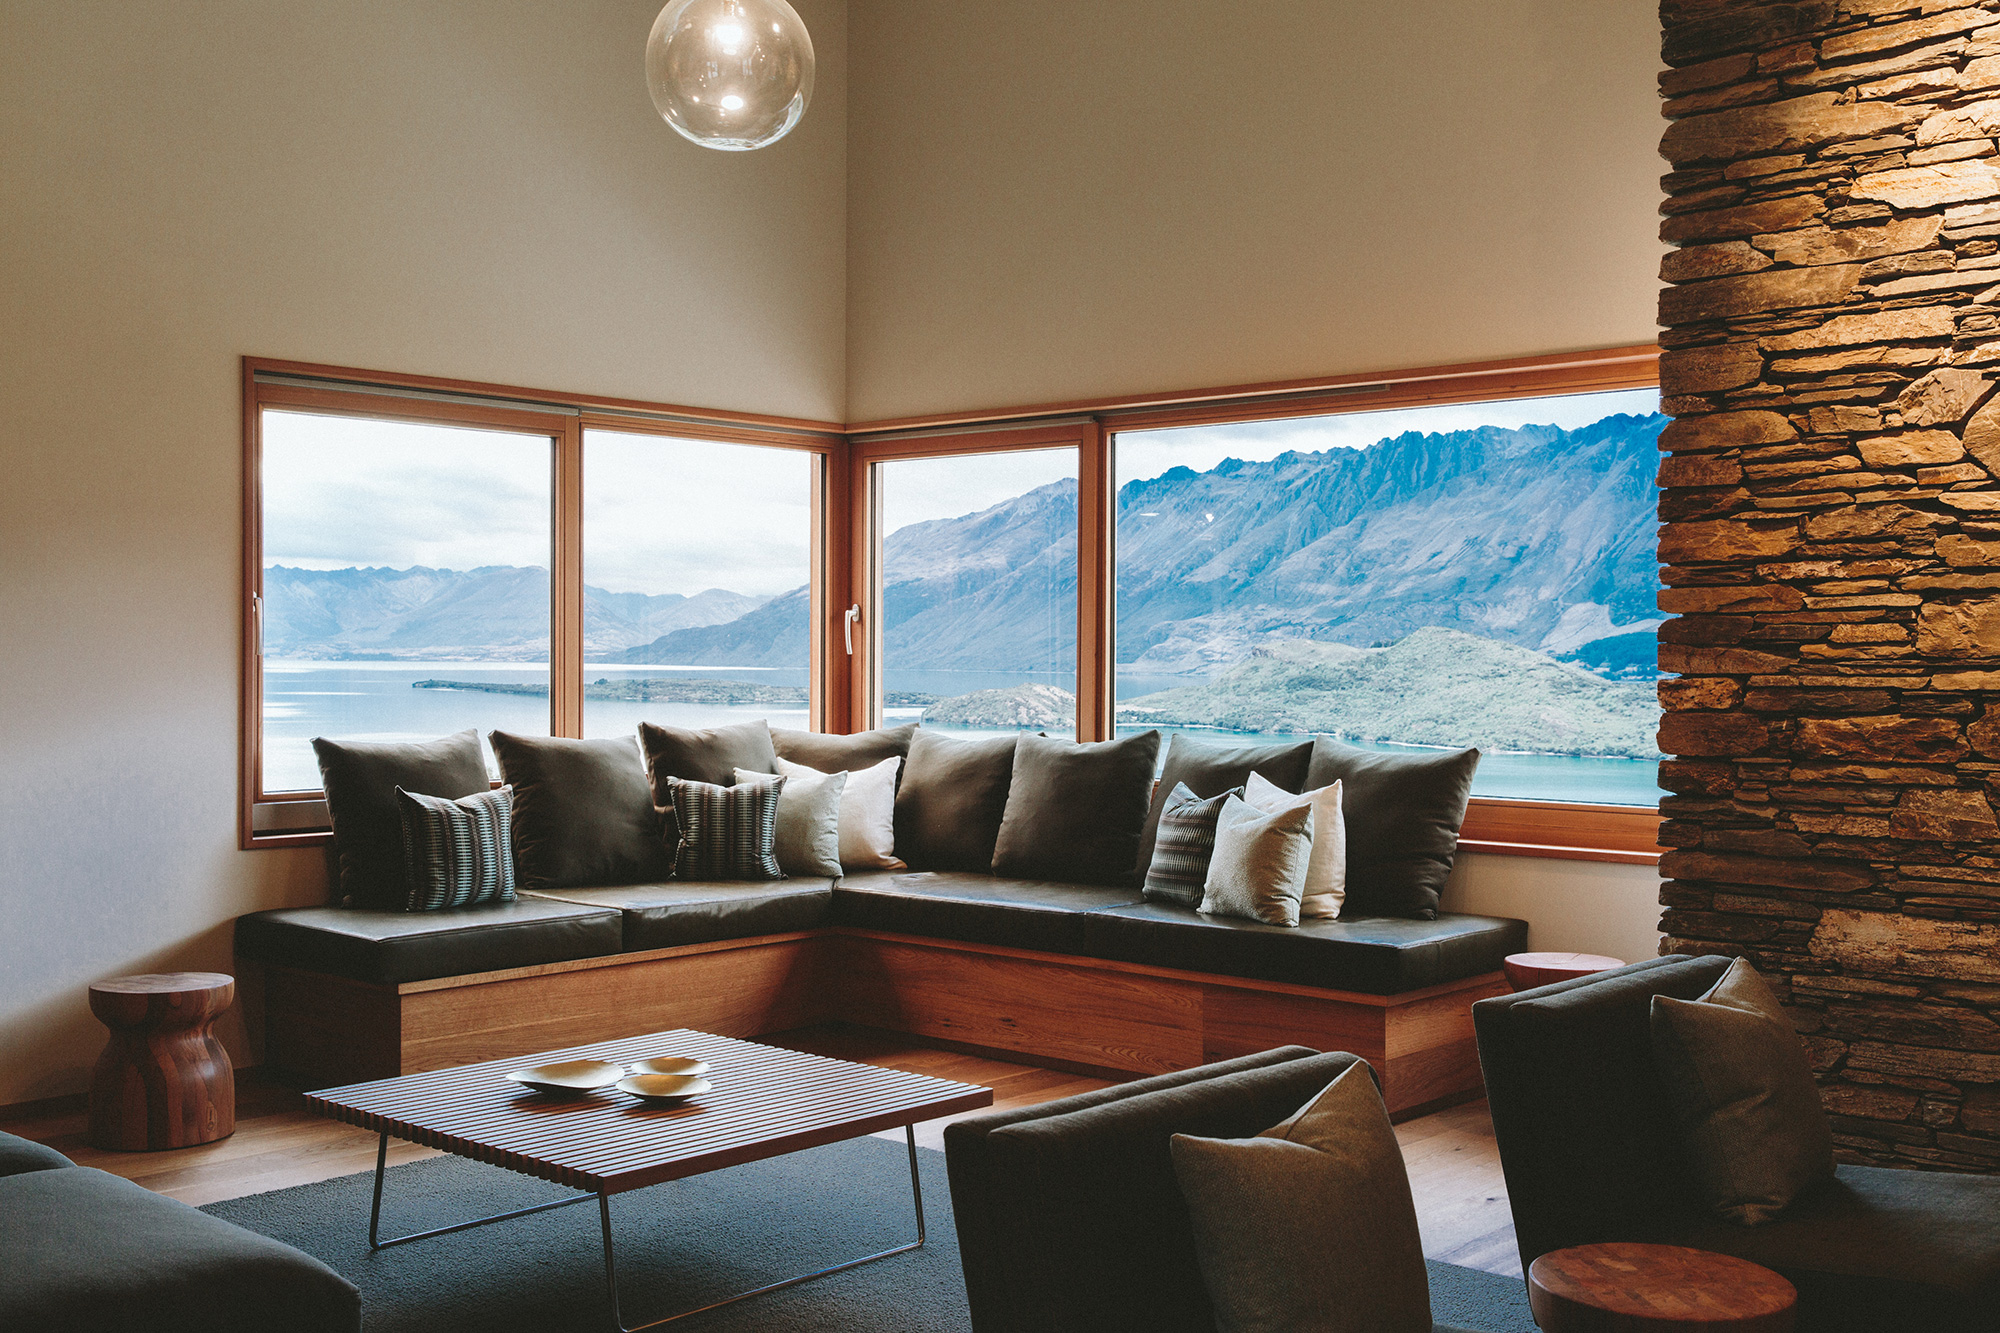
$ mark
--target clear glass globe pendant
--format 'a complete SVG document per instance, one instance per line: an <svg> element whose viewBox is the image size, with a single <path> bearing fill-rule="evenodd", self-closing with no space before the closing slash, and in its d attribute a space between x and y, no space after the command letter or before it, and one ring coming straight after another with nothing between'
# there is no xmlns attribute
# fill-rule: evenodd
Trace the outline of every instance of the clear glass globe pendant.
<svg viewBox="0 0 2000 1333"><path fill-rule="evenodd" d="M648 86L654 104L669 125L697 145L727 151L753 150L778 141L796 125L806 109L813 88L814 56L811 41L802 19L786 0L674 0L661 11L647 39L645 58Z"/></svg>

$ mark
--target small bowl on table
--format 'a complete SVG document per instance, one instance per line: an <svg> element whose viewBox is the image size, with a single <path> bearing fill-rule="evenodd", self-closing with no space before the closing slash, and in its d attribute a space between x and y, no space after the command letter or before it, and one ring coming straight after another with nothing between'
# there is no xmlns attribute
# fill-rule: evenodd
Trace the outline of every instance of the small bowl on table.
<svg viewBox="0 0 2000 1333"><path fill-rule="evenodd" d="M640 1061L624 1066L624 1072L633 1075L664 1075L686 1077L697 1077L708 1073L709 1067L707 1061L692 1057L665 1056Z"/></svg>
<svg viewBox="0 0 2000 1333"><path fill-rule="evenodd" d="M620 1079L616 1085L618 1089L654 1106L678 1106L697 1096L710 1090L711 1086L706 1077L700 1074L636 1073Z"/></svg>
<svg viewBox="0 0 2000 1333"><path fill-rule="evenodd" d="M537 1092L558 1095L579 1095L614 1085L626 1072L623 1066L594 1060L579 1060L562 1062L510 1071L504 1077Z"/></svg>

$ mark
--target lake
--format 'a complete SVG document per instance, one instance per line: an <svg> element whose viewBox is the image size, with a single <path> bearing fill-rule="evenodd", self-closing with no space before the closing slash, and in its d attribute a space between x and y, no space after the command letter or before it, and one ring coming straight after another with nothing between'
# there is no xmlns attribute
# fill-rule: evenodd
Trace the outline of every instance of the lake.
<svg viewBox="0 0 2000 1333"><path fill-rule="evenodd" d="M310 742L316 736L382 741L431 739L470 728L546 735L549 727L547 697L412 688L415 681L430 679L547 684L546 665L443 662L344 662L273 660L265 662L264 745L265 790L275 792L318 789L321 782ZM1655 761L1497 752L1481 756L1473 794L1490 797L1651 806L1661 797ZM774 726L806 730L809 724L806 708L585 700L584 733L593 738L632 735L640 721L700 729L766 717ZM1035 680L1071 688L1073 678L1044 673L896 670L884 671L887 690L953 695ZM804 669L762 669L590 663L585 666L586 680L683 675L803 686L808 675ZM1185 677L1119 675L1118 694L1129 697L1188 683ZM884 720L891 724L915 719L920 709L890 709ZM1242 740L1250 735L1187 729L1191 735ZM1419 748L1376 743L1362 748L1419 753ZM967 736L1002 734L940 727ZM1121 735L1145 729L1120 726Z"/></svg>

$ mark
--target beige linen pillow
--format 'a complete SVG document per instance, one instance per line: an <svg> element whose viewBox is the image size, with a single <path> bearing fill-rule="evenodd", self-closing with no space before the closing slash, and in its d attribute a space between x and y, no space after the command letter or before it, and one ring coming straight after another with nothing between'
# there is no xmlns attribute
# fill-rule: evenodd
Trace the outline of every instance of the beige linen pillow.
<svg viewBox="0 0 2000 1333"><path fill-rule="evenodd" d="M1717 983L1696 1002L1656 994L1651 1001L1652 1050L1700 1189L1712 1210L1727 1219L1750 1227L1771 1221L1806 1188L1834 1174L1833 1139L1802 1041L1766 983L1747 962L1737 958Z"/></svg>
<svg viewBox="0 0 2000 1333"><path fill-rule="evenodd" d="M897 778L903 758L896 754L866 768L846 771L839 799L837 873L876 869L905 869L905 863L894 855L894 812ZM789 777L818 774L817 770L780 758L775 759L776 772Z"/></svg>
<svg viewBox="0 0 2000 1333"><path fill-rule="evenodd" d="M1296 795L1252 772L1245 783L1244 800L1252 806L1271 814L1304 803L1313 807L1313 845L1302 892L1300 914L1302 919L1338 919L1345 897L1346 841L1340 781Z"/></svg>
<svg viewBox="0 0 2000 1333"><path fill-rule="evenodd" d="M785 875L839 877L839 817L842 792L847 780L846 773L824 774L802 769L790 774L763 773L739 768L734 770L734 783L781 783L775 819L774 854Z"/></svg>
<svg viewBox="0 0 2000 1333"><path fill-rule="evenodd" d="M1170 1151L1192 1225L1198 1261L1220 1333L1432 1333L1427 1270L1404 1159L1367 1065L1357 1062L1293 1117L1252 1139L1222 1140L1175 1134Z"/></svg>
<svg viewBox="0 0 2000 1333"><path fill-rule="evenodd" d="M1198 911L1206 914L1247 918L1278 926L1297 927L1299 920L1300 902L1312 848L1314 811L1308 802L1276 813L1264 813L1233 796L1227 799L1217 820L1215 842Z"/></svg>

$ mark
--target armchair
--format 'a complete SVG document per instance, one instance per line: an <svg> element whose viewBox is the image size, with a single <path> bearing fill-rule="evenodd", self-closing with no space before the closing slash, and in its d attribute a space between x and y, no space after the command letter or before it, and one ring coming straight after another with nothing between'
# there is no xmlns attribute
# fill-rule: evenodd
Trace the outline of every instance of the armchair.
<svg viewBox="0 0 2000 1333"><path fill-rule="evenodd" d="M1550 1250L1592 1242L1639 1241L1680 1244L1741 1257L1781 1272L1798 1287L1800 1333L1824 1330L1925 1330L1929 1333L2000 1330L2000 1177L1924 1172L1842 1164L1834 1178L1798 1199L1777 1221L1751 1229L1709 1215L1697 1197L1665 1092L1652 1062L1649 1014L1654 994L1696 1000L1720 978L1730 958L1670 956L1473 1005L1475 1033L1524 1269Z"/></svg>

